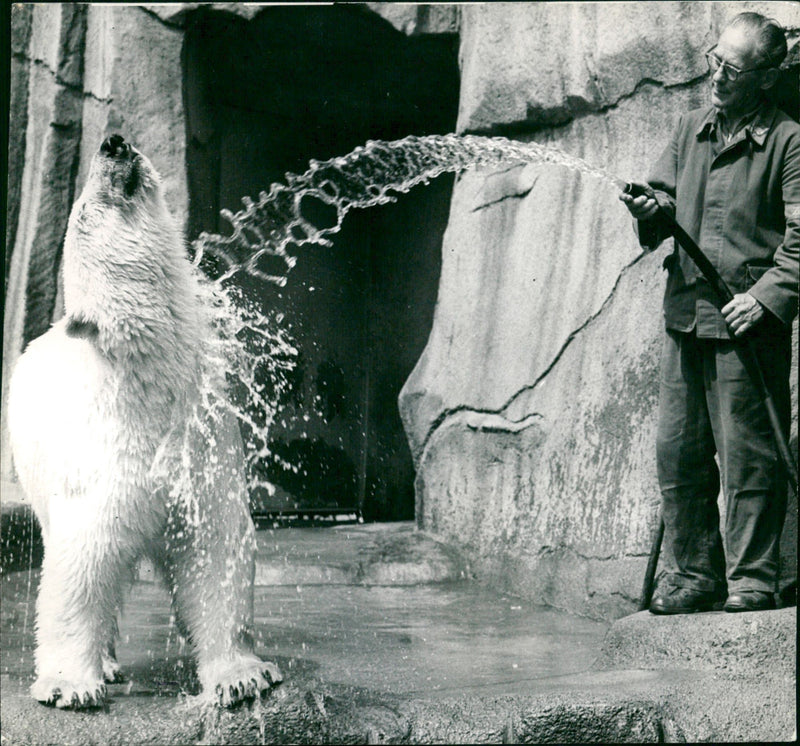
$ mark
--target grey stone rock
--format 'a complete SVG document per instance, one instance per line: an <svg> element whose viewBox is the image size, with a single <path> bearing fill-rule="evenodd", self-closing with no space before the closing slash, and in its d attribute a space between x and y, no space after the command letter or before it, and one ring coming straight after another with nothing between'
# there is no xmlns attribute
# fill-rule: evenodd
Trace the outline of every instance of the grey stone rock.
<svg viewBox="0 0 800 746"><path fill-rule="evenodd" d="M27 51L30 40L33 16L33 8L29 5L21 5L13 7L10 20L10 46L12 55L25 55Z"/></svg>
<svg viewBox="0 0 800 746"><path fill-rule="evenodd" d="M201 3L142 4L141 7L168 24L182 26L185 22L187 14L202 8L238 16L250 20L263 10L258 4L231 2L207 3Z"/></svg>
<svg viewBox="0 0 800 746"><path fill-rule="evenodd" d="M656 616L645 611L620 619L614 623L605 637L597 667L630 667L655 668L678 665L699 670L735 671L739 674L757 676L765 673L790 677L794 675L796 666L796 607L771 611L732 613L718 612L686 615Z"/></svg>
<svg viewBox="0 0 800 746"><path fill-rule="evenodd" d="M459 7L454 4L422 4L377 2L365 4L369 9L389 22L398 30L408 35L443 33L459 33Z"/></svg>
<svg viewBox="0 0 800 746"><path fill-rule="evenodd" d="M564 123L586 112L608 109L635 92L644 81L654 81L665 86L683 85L704 75L707 69L702 53L713 45L726 20L743 9L740 3L706 3L664 2L613 5L592 3L551 4L545 3L495 3L462 6L461 36L462 86L458 131L481 131L523 123L536 127ZM787 3L747 3L794 29L798 26L796 15Z"/></svg>
<svg viewBox="0 0 800 746"><path fill-rule="evenodd" d="M553 706L521 715L518 730L520 741L528 743L569 743L584 742L607 743L657 743L662 741L660 709L651 703L626 702L621 704L600 704L593 706L565 704Z"/></svg>
<svg viewBox="0 0 800 746"><path fill-rule="evenodd" d="M81 4L65 5L61 6L62 15L59 41L57 75L60 82L67 86L78 86L82 85L87 6Z"/></svg>
<svg viewBox="0 0 800 746"><path fill-rule="evenodd" d="M653 460L661 288L660 254L638 259L629 219L620 213L611 187L560 169L544 170L531 166L511 172L464 178L456 188L445 246L438 307L427 349L401 394L400 406L417 461L417 520L423 528L464 548L480 576L518 580L517 593L587 613L586 604L608 580L599 580L596 565L590 581L587 562L647 553L658 499ZM537 174L528 192L524 173ZM621 597L623 611L631 611L630 602Z"/></svg>
<svg viewBox="0 0 800 746"><path fill-rule="evenodd" d="M82 100L73 90L59 85L49 86L42 80L36 90L52 90L48 128L42 132L42 159L38 176L41 180L35 227L30 245L22 250L28 252L26 301L24 315L23 340L27 343L49 329L56 312L57 278L60 265L62 245L74 196L74 179L77 168L80 147Z"/></svg>
<svg viewBox="0 0 800 746"><path fill-rule="evenodd" d="M29 88L30 62L25 56L31 33L33 13L33 8L28 5L15 5L11 13L11 48L9 98L9 123L25 122L27 114ZM9 128L7 191L7 212L5 258L5 267L9 268L19 219L20 201L26 138L25 127L13 127ZM8 273L4 278L4 288L7 288Z"/></svg>

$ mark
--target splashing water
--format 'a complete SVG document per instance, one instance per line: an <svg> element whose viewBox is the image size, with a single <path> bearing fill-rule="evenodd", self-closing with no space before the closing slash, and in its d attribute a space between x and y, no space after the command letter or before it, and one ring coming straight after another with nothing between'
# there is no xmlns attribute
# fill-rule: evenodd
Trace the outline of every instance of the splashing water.
<svg viewBox="0 0 800 746"><path fill-rule="evenodd" d="M211 302L219 311L216 316L221 335L217 348L210 353L211 369L218 364L242 395L244 403L231 408L244 426L250 490L262 488L272 493L272 485L258 476L258 463L270 456L267 446L267 432L274 419L297 353L287 333L280 328L281 315L266 318L253 303L247 301L230 280L243 273L283 287L298 258L288 250L308 244L331 246L330 235L338 232L347 213L354 208L365 208L396 201L396 196L443 174L513 163L557 164L621 188L624 181L552 146L515 141L500 137L445 135L411 136L395 141L369 141L348 154L325 161L311 160L308 170L301 175L286 173L286 183L276 183L255 202L247 196L242 201L245 208L235 214L225 209L220 213L233 227L229 236L203 233L192 244L195 266L200 266L205 257L212 257L222 269L212 283ZM302 211L307 202L318 200L335 212L335 222L325 227L315 225ZM277 262L280 271L266 271L265 264L274 268Z"/></svg>
<svg viewBox="0 0 800 746"><path fill-rule="evenodd" d="M206 286L208 306L212 308L212 322L217 334L207 345L200 389L202 400L200 410L218 421L232 415L239 422L244 440L248 488L251 494L263 489L271 495L275 487L264 479L261 464L268 458L276 458L268 451L267 438L288 384L287 374L294 368L297 352L282 324L284 315L274 312L263 312L236 286L223 287L219 282ZM193 424L202 432L205 423L197 421Z"/></svg>

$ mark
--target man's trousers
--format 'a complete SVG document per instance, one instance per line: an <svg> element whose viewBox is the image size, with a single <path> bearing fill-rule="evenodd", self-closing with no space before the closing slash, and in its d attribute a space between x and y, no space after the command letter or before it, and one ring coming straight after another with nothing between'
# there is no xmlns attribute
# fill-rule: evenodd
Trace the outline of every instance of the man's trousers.
<svg viewBox="0 0 800 746"><path fill-rule="evenodd" d="M786 482L767 412L757 387L746 370L738 352L738 341L697 338L695 332L685 333L667 330L662 354L657 447L657 463L666 540L673 551L677 567L673 585L701 590L734 593L749 590L777 592L780 536L786 509ZM789 374L791 358L791 331L769 318L762 321L754 340L769 388L787 434L790 420ZM726 500L724 553L717 502L721 483Z"/></svg>

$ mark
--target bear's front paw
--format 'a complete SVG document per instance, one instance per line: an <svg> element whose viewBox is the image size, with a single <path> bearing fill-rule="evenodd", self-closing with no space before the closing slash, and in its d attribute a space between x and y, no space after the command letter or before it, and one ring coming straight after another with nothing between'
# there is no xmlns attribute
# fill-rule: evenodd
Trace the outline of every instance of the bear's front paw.
<svg viewBox="0 0 800 746"><path fill-rule="evenodd" d="M47 677L41 677L35 681L30 690L33 697L42 703L64 709L83 709L100 707L104 706L106 695L106 687L103 681L95 681L73 682L62 679Z"/></svg>
<svg viewBox="0 0 800 746"><path fill-rule="evenodd" d="M255 656L249 656L230 661L219 661L210 665L204 677L203 687L205 696L211 698L224 707L231 707L243 701L260 697L282 682L283 676L276 663L263 661Z"/></svg>

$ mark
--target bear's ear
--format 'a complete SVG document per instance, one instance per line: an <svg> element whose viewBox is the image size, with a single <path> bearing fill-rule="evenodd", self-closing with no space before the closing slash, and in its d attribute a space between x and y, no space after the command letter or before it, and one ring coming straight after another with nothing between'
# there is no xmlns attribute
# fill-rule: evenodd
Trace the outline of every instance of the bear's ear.
<svg viewBox="0 0 800 746"><path fill-rule="evenodd" d="M99 331L97 324L78 317L71 317L68 322L66 328L66 334L71 337L78 338L83 338L93 340L97 338Z"/></svg>

